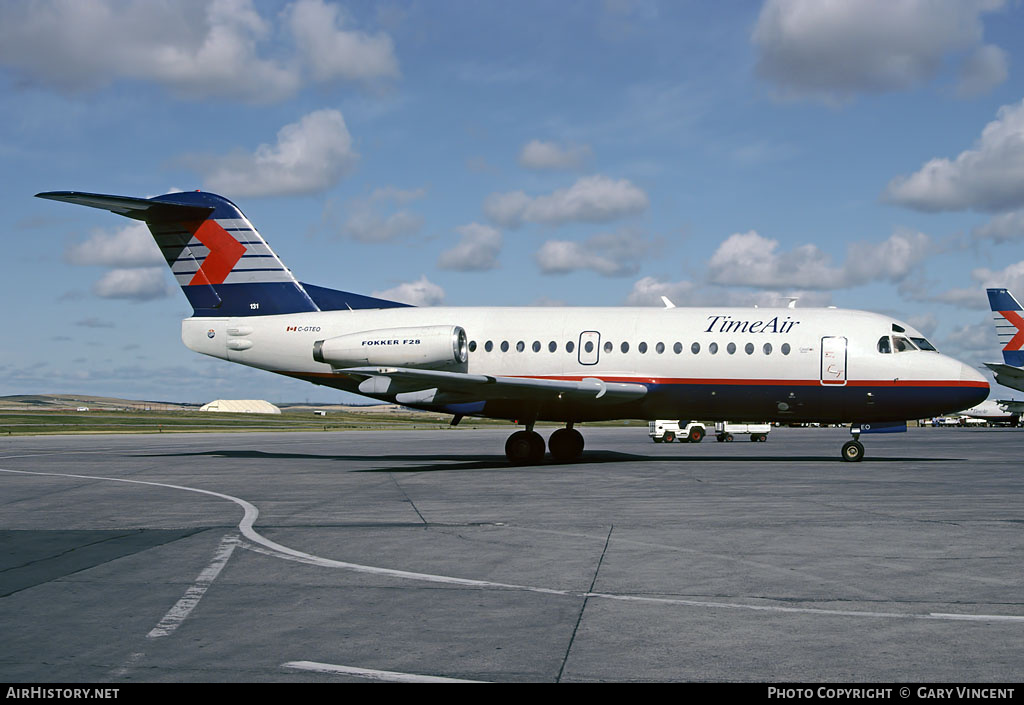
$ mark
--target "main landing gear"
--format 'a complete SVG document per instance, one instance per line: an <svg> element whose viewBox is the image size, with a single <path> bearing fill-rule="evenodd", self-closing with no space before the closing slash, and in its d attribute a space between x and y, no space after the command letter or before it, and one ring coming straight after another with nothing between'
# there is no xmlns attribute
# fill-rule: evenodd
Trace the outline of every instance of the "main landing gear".
<svg viewBox="0 0 1024 705"><path fill-rule="evenodd" d="M517 431L508 438L505 445L506 456L512 465L538 465L544 460L545 446L543 438L533 430L533 424L527 424L526 430ZM581 456L584 446L583 436L569 424L567 427L552 432L547 445L555 462L564 463L575 461Z"/></svg>

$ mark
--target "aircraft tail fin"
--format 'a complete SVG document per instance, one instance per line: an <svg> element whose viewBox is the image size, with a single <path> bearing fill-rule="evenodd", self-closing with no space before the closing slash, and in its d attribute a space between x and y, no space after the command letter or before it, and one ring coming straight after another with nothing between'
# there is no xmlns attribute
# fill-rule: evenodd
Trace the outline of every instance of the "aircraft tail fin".
<svg viewBox="0 0 1024 705"><path fill-rule="evenodd" d="M395 307L403 304L302 284L282 262L236 205L224 197L201 191L171 193L149 199L79 192L41 192L38 197L108 210L114 213L146 222L175 278L198 316L244 316L310 312L324 310Z"/></svg>
<svg viewBox="0 0 1024 705"><path fill-rule="evenodd" d="M1003 352L1003 357L1006 364L1016 367L1024 366L1024 309L1008 289L988 289L987 291L994 320L997 336Z"/></svg>

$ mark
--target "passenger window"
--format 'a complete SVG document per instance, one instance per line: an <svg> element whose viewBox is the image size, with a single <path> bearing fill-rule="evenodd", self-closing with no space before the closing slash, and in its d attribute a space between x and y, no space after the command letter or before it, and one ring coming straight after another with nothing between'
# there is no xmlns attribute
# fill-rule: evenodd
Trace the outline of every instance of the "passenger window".
<svg viewBox="0 0 1024 705"><path fill-rule="evenodd" d="M572 341L568 341L566 344L566 351L570 354L574 352L575 347L575 343Z"/></svg>
<svg viewBox="0 0 1024 705"><path fill-rule="evenodd" d="M645 354L647 351L647 343L645 342L641 342L638 346L638 350L641 354Z"/></svg>
<svg viewBox="0 0 1024 705"><path fill-rule="evenodd" d="M473 340L469 342L468 348L470 352L475 352L476 348L477 348L477 344L475 340Z"/></svg>
<svg viewBox="0 0 1024 705"><path fill-rule="evenodd" d="M523 352L525 348L525 343L522 341L518 341L516 345L516 348L517 352Z"/></svg>
<svg viewBox="0 0 1024 705"><path fill-rule="evenodd" d="M701 347L699 343L695 342L691 344L691 353L695 355L699 354Z"/></svg>
<svg viewBox="0 0 1024 705"><path fill-rule="evenodd" d="M711 342L708 347L709 353L713 355L718 353L718 344L714 342Z"/></svg>
<svg viewBox="0 0 1024 705"><path fill-rule="evenodd" d="M548 345L549 352L553 353L557 351L557 343L554 341L550 341Z"/></svg>
<svg viewBox="0 0 1024 705"><path fill-rule="evenodd" d="M486 352L491 352L493 349L493 345L492 341L489 340L485 342L484 348Z"/></svg>
<svg viewBox="0 0 1024 705"><path fill-rule="evenodd" d="M745 350L746 354L751 355L753 354L754 350L754 346L753 344L748 342L745 346Z"/></svg>
<svg viewBox="0 0 1024 705"><path fill-rule="evenodd" d="M622 353L628 353L630 347L628 342L624 342L620 344L620 349Z"/></svg>
<svg viewBox="0 0 1024 705"><path fill-rule="evenodd" d="M532 346L533 352L538 353L541 349L541 343L538 341L534 341Z"/></svg>
<svg viewBox="0 0 1024 705"><path fill-rule="evenodd" d="M609 341L606 341L604 345L604 350L607 354L608 353L612 352L613 348L613 344Z"/></svg>
<svg viewBox="0 0 1024 705"><path fill-rule="evenodd" d="M734 343L730 342L727 346L727 350L728 354L733 355L736 351L736 346Z"/></svg>
<svg viewBox="0 0 1024 705"><path fill-rule="evenodd" d="M783 355L788 355L790 354L791 348L789 344L788 343L784 343L781 347L781 351Z"/></svg>
<svg viewBox="0 0 1024 705"><path fill-rule="evenodd" d="M682 345L680 342L676 342L675 344L674 342L673 349L674 353L678 355L682 352Z"/></svg>
<svg viewBox="0 0 1024 705"><path fill-rule="evenodd" d="M585 351L588 353L593 352L594 348L594 343L591 341L587 341L584 346Z"/></svg>
<svg viewBox="0 0 1024 705"><path fill-rule="evenodd" d="M655 348L657 353L660 354L664 353L665 347L665 346L662 342L658 342Z"/></svg>
<svg viewBox="0 0 1024 705"><path fill-rule="evenodd" d="M509 349L509 343L506 341L502 341L500 347L501 351L506 353Z"/></svg>
<svg viewBox="0 0 1024 705"><path fill-rule="evenodd" d="M769 343L765 343L763 347L763 352L766 356L771 354L772 352L772 345Z"/></svg>

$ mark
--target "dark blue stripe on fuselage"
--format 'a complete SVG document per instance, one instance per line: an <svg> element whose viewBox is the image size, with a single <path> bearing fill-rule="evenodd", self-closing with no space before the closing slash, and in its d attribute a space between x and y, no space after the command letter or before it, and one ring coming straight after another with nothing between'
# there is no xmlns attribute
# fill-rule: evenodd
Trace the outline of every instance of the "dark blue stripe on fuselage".
<svg viewBox="0 0 1024 705"><path fill-rule="evenodd" d="M861 423L924 419L975 406L988 396L988 388L955 385L943 386L829 386L781 383L752 385L709 383L646 384L649 393L641 400L619 404L587 403L552 400L537 405L537 400L494 400L485 402L481 410L458 412L477 416L519 420L533 418L549 421L596 421L628 418L645 419L697 419L703 421ZM342 376L308 375L297 373L283 373L312 382L356 393L358 382ZM448 406L423 407L450 414Z"/></svg>

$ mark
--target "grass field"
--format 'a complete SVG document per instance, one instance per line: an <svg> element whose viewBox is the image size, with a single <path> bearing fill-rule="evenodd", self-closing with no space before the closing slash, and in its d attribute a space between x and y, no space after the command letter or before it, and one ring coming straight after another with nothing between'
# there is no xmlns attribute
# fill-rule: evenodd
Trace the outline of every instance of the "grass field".
<svg viewBox="0 0 1024 705"><path fill-rule="evenodd" d="M320 431L422 429L448 428L452 416L412 411L374 411L372 407L366 410L352 411L328 411L325 416L316 415L311 411L286 411L279 415L216 413L193 411L114 411L94 410L83 412L61 410L33 411L18 410L0 411L0 435L25 435L87 433L226 432L263 431ZM464 418L458 428L500 427L515 428L509 421ZM646 422L616 422L612 425L639 425L646 426Z"/></svg>

